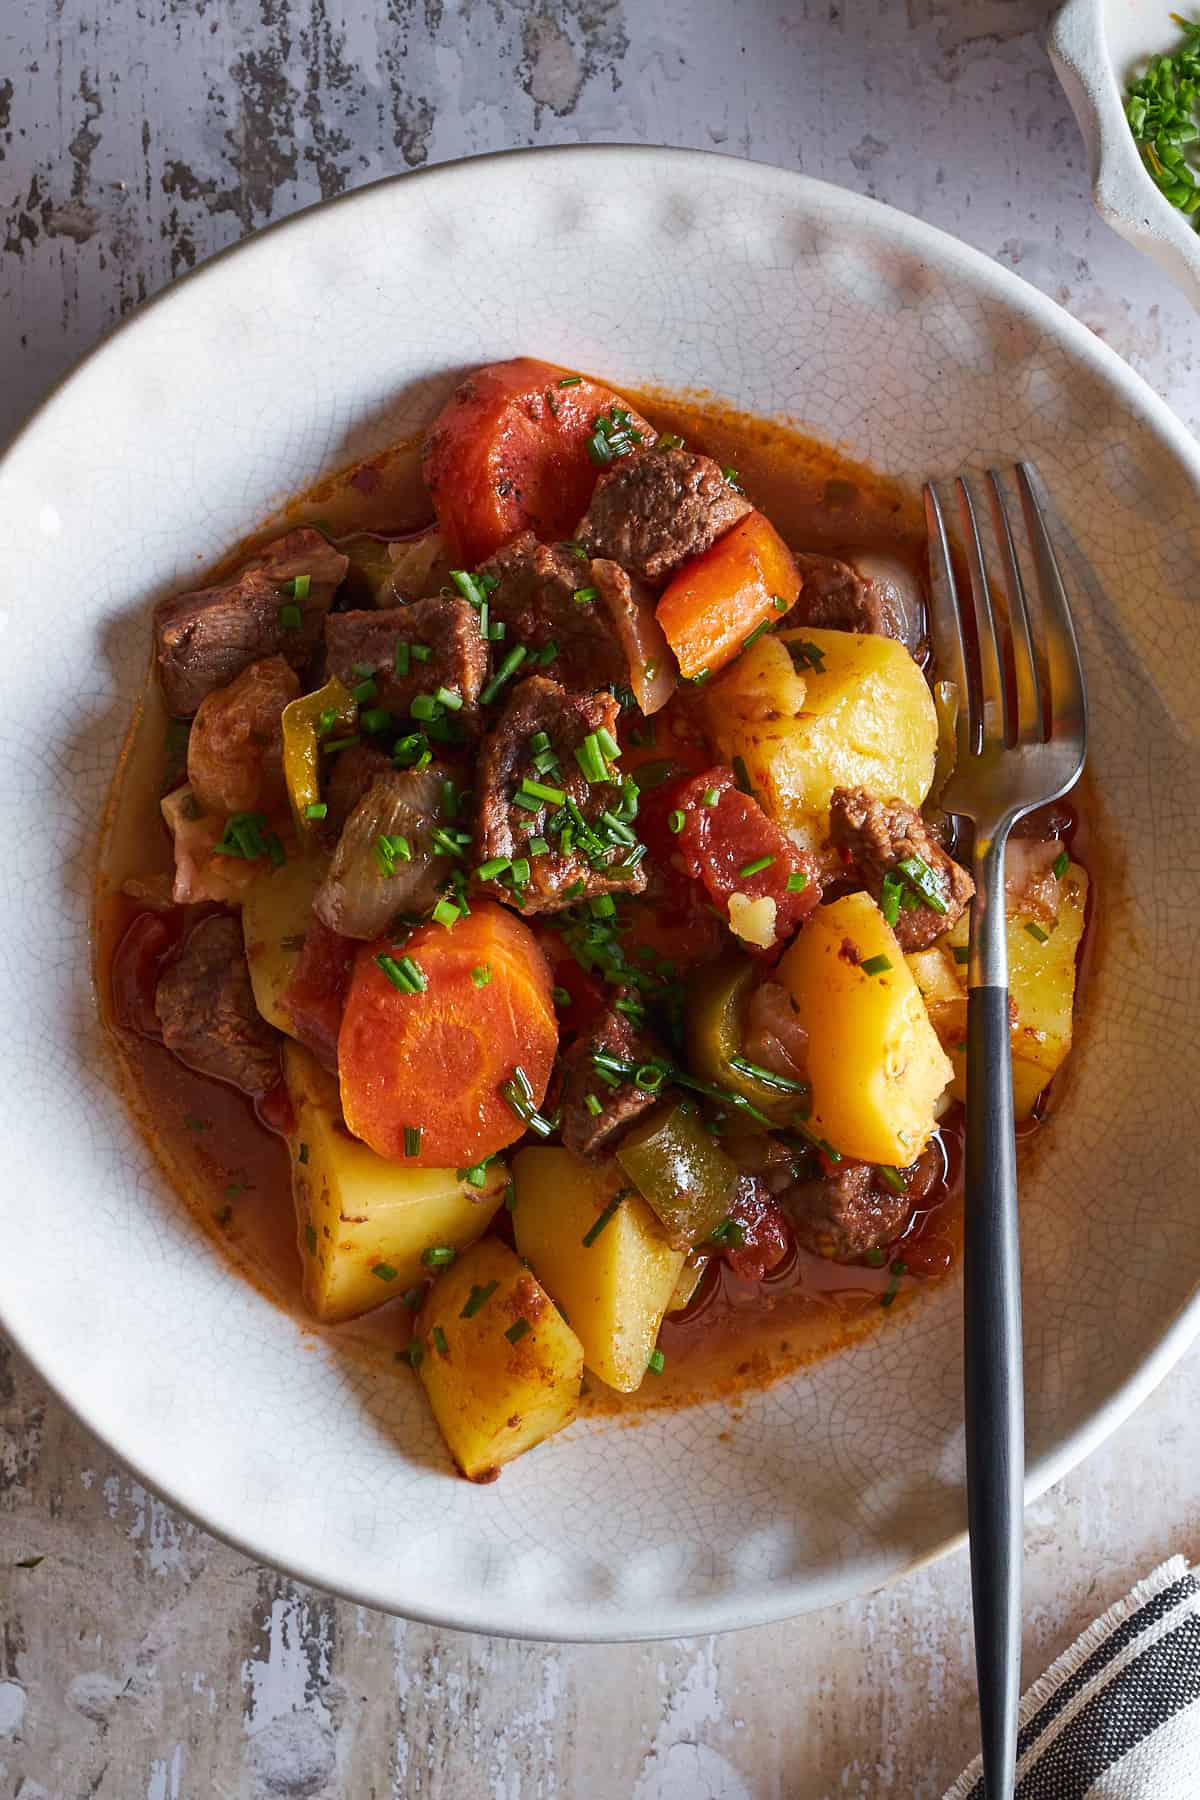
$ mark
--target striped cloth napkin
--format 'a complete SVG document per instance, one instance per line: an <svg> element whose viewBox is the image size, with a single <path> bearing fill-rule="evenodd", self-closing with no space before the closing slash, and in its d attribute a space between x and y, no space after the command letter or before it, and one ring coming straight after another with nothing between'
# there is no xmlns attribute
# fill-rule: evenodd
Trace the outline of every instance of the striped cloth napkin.
<svg viewBox="0 0 1200 1800"><path fill-rule="evenodd" d="M1015 1800L1200 1800L1200 1583L1182 1556L1166 1561L1083 1633L1021 1700ZM978 1757L945 1796L945 1800L985 1800Z"/></svg>

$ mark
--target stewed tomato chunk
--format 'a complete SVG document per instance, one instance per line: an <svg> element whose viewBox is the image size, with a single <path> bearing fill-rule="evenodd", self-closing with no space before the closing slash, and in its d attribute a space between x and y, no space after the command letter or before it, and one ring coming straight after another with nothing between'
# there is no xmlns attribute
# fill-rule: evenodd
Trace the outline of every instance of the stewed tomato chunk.
<svg viewBox="0 0 1200 1800"><path fill-rule="evenodd" d="M712 901L747 948L773 952L788 941L801 921L818 905L821 891L816 866L768 816L753 796L741 790L731 769L719 765L690 779L676 794L676 807L671 820L675 843L689 874L703 882Z"/></svg>

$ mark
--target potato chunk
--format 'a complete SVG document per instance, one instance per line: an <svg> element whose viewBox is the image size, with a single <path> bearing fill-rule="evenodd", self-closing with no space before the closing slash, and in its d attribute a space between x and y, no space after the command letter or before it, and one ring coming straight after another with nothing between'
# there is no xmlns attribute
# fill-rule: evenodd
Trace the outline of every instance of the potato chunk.
<svg viewBox="0 0 1200 1800"><path fill-rule="evenodd" d="M279 998L290 981L299 958L303 938L311 920L313 898L327 867L324 856L291 856L285 864L257 875L246 892L242 905L242 926L251 981L258 1010L270 1024L290 1035L294 1030L293 1020L279 1005Z"/></svg>
<svg viewBox="0 0 1200 1800"><path fill-rule="evenodd" d="M811 1131L843 1154L874 1163L908 1166L919 1156L935 1127L935 1105L954 1073L930 1023L920 991L895 938L873 898L856 891L814 912L782 959L777 975L795 999L800 1022L808 1032L808 1073L812 1088Z"/></svg>
<svg viewBox="0 0 1200 1800"><path fill-rule="evenodd" d="M470 1480L490 1480L502 1466L570 1423L576 1415L583 1371L583 1348L578 1337L520 1259L495 1237L488 1237L475 1244L437 1280L418 1320L419 1371L435 1417L456 1464Z"/></svg>
<svg viewBox="0 0 1200 1800"><path fill-rule="evenodd" d="M1015 1012L1011 1032L1014 1111L1017 1120L1026 1119L1071 1048L1077 953L1086 919L1088 875L1080 865L1070 862L1060 884L1058 921L1044 941L1038 934L1046 930L1045 922L1010 907L1006 923L1010 978L1010 998ZM965 1100L966 968L953 954L968 944L968 920L965 915L951 931L926 950L907 959L925 999L929 1017L955 1068L954 1097Z"/></svg>
<svg viewBox="0 0 1200 1800"><path fill-rule="evenodd" d="M805 627L761 640L707 691L704 702L707 726L726 763L742 755L754 790L776 822L811 837L814 819L824 825L834 787L861 787L882 795L896 795L919 807L927 795L933 776L938 724L932 695L921 671L903 644L887 637ZM787 646L794 645L802 676L789 677L781 658L792 659Z"/></svg>
<svg viewBox="0 0 1200 1800"><path fill-rule="evenodd" d="M479 1190L460 1178L454 1169L413 1168L381 1158L349 1133L342 1120L336 1081L301 1047L289 1043L285 1049L285 1077L295 1116L295 1129L289 1136L300 1255L303 1263L305 1300L318 1320L341 1321L377 1307L417 1282L423 1273L422 1251L435 1246L466 1247L484 1231L501 1203L508 1168L498 1161L487 1166L485 1187Z"/></svg>
<svg viewBox="0 0 1200 1800"><path fill-rule="evenodd" d="M518 1249L566 1312L583 1345L587 1367L612 1388L631 1393L641 1385L666 1309L672 1301L685 1260L685 1252L671 1248L651 1208L630 1188L603 1225L598 1223L621 1189L619 1170L586 1166L564 1149L531 1147L518 1151L513 1164L516 1198L514 1225Z"/></svg>

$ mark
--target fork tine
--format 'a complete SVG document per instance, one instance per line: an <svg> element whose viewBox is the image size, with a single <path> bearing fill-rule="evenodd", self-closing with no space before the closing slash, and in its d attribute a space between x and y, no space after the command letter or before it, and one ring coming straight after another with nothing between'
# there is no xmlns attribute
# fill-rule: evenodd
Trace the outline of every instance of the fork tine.
<svg viewBox="0 0 1200 1800"><path fill-rule="evenodd" d="M1079 648L1066 591L1032 478L1033 472L1029 464L1020 461L1015 471L1029 538L1038 575L1050 689L1050 737L1069 735L1082 740L1086 730L1086 696Z"/></svg>
<svg viewBox="0 0 1200 1800"><path fill-rule="evenodd" d="M992 469L988 472L996 537L1002 556L1008 601L1016 690L1016 742L1020 744L1042 743L1045 737L1043 703L1040 674L1034 648L1028 603L999 471Z"/></svg>
<svg viewBox="0 0 1200 1800"><path fill-rule="evenodd" d="M977 639L982 703L980 746L990 736L1005 742L1011 741L1013 720L998 631L972 494L965 476L959 476L955 484L963 519Z"/></svg>
<svg viewBox="0 0 1200 1800"><path fill-rule="evenodd" d="M958 594L943 511L933 484L926 484L924 491L927 528L931 549L936 546L937 558L931 557L931 610L934 647L945 678L954 683L958 694L958 735L960 757L976 750L982 722L982 708L967 656L962 624L962 609Z"/></svg>

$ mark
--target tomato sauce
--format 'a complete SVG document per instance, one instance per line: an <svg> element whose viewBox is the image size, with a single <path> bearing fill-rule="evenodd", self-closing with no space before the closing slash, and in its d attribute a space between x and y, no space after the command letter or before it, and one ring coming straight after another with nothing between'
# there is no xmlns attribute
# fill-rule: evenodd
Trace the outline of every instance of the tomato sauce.
<svg viewBox="0 0 1200 1800"><path fill-rule="evenodd" d="M97 988L130 1105L181 1200L242 1273L290 1313L303 1333L326 1333L303 1311L288 1158L279 1130L282 1091L256 1107L237 1091L187 1069L155 1041L153 995L158 969L199 912L154 910L168 895L172 858L166 826L148 829L163 790L167 722L155 681L150 677L114 783L105 823L95 918ZM954 1106L939 1131L943 1175L880 1268L829 1263L794 1246L765 1280L747 1280L714 1257L686 1309L667 1318L661 1336L667 1370L630 1397L589 1382L584 1408L613 1415L761 1386L880 1327L953 1267L961 1247L962 1112ZM867 543L920 569L925 563L924 521L918 496L809 439L791 425L750 418L705 399L645 393L629 397L660 429L675 432L739 473L739 479L792 546L816 551ZM418 531L432 520L415 444L395 446L323 483L226 558L229 567L254 544L300 523L317 522L333 533ZM688 884L676 910L651 923L658 949L682 962L703 960L717 948L711 915ZM383 1366L407 1340L411 1316L397 1299L364 1318L336 1327L339 1346ZM705 749L689 742L687 718L671 709L677 740L668 746L690 772L705 765ZM661 757L672 724L662 716L645 743L626 746L629 767ZM588 976L556 970L572 993L572 1011L584 1019L596 1002ZM1082 814L1071 809L1063 833L1077 856L1087 850ZM643 804L647 829L653 824L654 794L648 787ZM1038 1128L1035 1118L1020 1130L1024 1150Z"/></svg>

